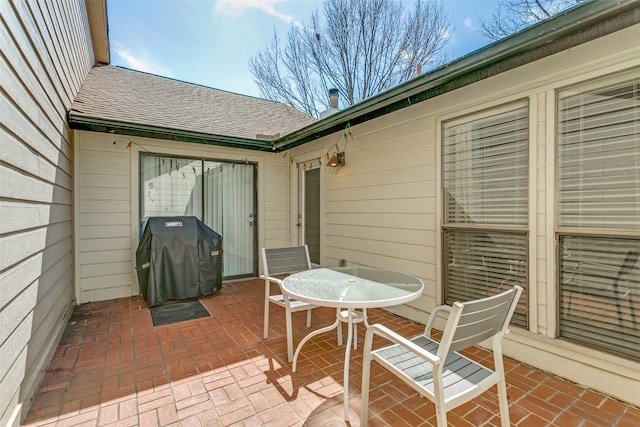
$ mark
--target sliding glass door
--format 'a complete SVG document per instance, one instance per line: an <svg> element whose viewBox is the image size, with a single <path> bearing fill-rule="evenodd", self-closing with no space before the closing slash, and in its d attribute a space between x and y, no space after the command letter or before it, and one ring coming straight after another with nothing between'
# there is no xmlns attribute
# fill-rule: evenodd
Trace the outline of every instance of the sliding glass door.
<svg viewBox="0 0 640 427"><path fill-rule="evenodd" d="M198 217L208 226L223 236L224 257L223 266L225 278L256 275L256 246L257 228L255 212L256 200L256 166L252 164L172 157L150 154L145 154L140 157L140 197L141 233L149 216L180 216L185 215Z"/></svg>

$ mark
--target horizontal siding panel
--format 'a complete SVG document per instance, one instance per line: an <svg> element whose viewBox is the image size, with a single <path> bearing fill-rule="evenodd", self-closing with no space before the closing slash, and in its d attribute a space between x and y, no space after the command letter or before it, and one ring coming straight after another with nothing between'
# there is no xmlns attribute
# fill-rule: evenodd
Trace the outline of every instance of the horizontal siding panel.
<svg viewBox="0 0 640 427"><path fill-rule="evenodd" d="M71 99L70 90L66 90L56 76L62 75L59 61L52 59L54 54L59 55L51 41L49 31L46 26L45 20L38 6L38 2L34 2L31 9L27 3L16 3L16 7L19 11L25 26L30 29L30 41L33 45L33 50L25 42L21 46L21 50L27 57L32 69L36 71L38 80L43 86L44 90L52 100L59 102L63 112ZM50 52L50 55L45 55L37 56L36 52ZM56 59L61 57L57 56Z"/></svg>
<svg viewBox="0 0 640 427"><path fill-rule="evenodd" d="M94 191L101 191L102 188L130 188L130 179L129 175L119 175L81 174L80 188L91 188L96 190Z"/></svg>
<svg viewBox="0 0 640 427"><path fill-rule="evenodd" d="M41 74L40 78L44 80L49 84L46 88L47 93L51 96L55 93L65 106L72 100L74 93L72 92L64 73L65 60L68 60L59 49L58 35L61 29L54 29L45 4L40 4L36 2L30 8L28 4L20 4L18 7L22 9L20 14L28 27L38 27L40 31L32 31L32 41L35 45L36 52L50 52L50 55L43 55L41 58L44 63L41 67ZM35 20L30 19L33 16ZM54 58L58 60L51 60Z"/></svg>
<svg viewBox="0 0 640 427"><path fill-rule="evenodd" d="M2 292L0 292L0 312L8 304L21 292L30 284L37 280L42 271L43 265L43 253L41 252L21 261L11 268L0 274L0 283L2 283Z"/></svg>
<svg viewBox="0 0 640 427"><path fill-rule="evenodd" d="M132 260L131 251L128 249L124 250L98 251L84 252L80 253L80 261L81 265L86 265L108 263L127 261L131 262Z"/></svg>
<svg viewBox="0 0 640 427"><path fill-rule="evenodd" d="M434 274L435 268L435 264L431 265L424 262L419 262L377 254L373 254L369 252L363 251L346 250L342 248L326 245L332 256L327 265L338 265L338 260L342 259L346 259L349 266L367 266L388 269L402 272L413 275L423 280L428 279Z"/></svg>
<svg viewBox="0 0 640 427"><path fill-rule="evenodd" d="M34 315L33 320L35 329L46 323L48 316L55 316L65 312L68 306L72 303L74 298L73 271L70 267L62 271L58 271L63 274L58 276L46 290L38 289L38 304L34 311ZM52 279L56 272L52 271L50 275ZM45 277L43 274L43 281Z"/></svg>
<svg viewBox="0 0 640 427"><path fill-rule="evenodd" d="M79 173L82 175L94 175L98 174L107 175L108 177L115 176L130 176L129 153L116 153L101 151L99 154L101 162L79 162ZM84 186L84 181L82 183Z"/></svg>
<svg viewBox="0 0 640 427"><path fill-rule="evenodd" d="M339 247L345 250L349 250L368 253L372 255L379 255L391 258L401 258L408 261L427 262L435 263L435 248L423 245L412 245L400 242L386 242L382 243L375 239L361 239L347 238L340 236L328 235L326 238L326 245L333 247Z"/></svg>
<svg viewBox="0 0 640 427"><path fill-rule="evenodd" d="M79 209L80 213L109 213L130 212L131 206L129 199L125 201L113 200L84 200Z"/></svg>
<svg viewBox="0 0 640 427"><path fill-rule="evenodd" d="M4 343L9 336L27 317L33 310L36 304L38 295L38 288L32 284L25 289L13 300L9 306L4 308L2 312L3 322L0 323L0 343Z"/></svg>
<svg viewBox="0 0 640 427"><path fill-rule="evenodd" d="M125 249L129 250L131 245L131 240L130 235L126 237L102 239L90 238L83 238L79 240L79 248L80 252L103 251L116 250L121 249Z"/></svg>
<svg viewBox="0 0 640 427"><path fill-rule="evenodd" d="M39 128L19 111L15 104L0 92L0 102L3 106L1 111L3 119L3 125L20 140L27 141L30 148L37 152L53 164L55 164L70 175L72 170L70 149L66 149L67 152L60 156L59 146L68 147L68 142L63 140L64 136L57 132L52 134L45 134L41 133Z"/></svg>
<svg viewBox="0 0 640 427"><path fill-rule="evenodd" d="M3 357L0 357L0 379L5 378L12 366L11 366L14 361L19 360L21 353L26 360L26 352L32 327L32 317L28 315L15 329L8 339L2 343ZM17 389L18 384L14 385ZM0 389L4 386L0 385Z"/></svg>
<svg viewBox="0 0 640 427"><path fill-rule="evenodd" d="M73 272L72 268L73 264L73 258L71 253L68 253L61 257L60 261L42 273L40 277L37 281L38 291L38 301L50 299L52 295L56 295L69 292L73 287ZM59 298L59 295L52 298L55 299Z"/></svg>
<svg viewBox="0 0 640 427"><path fill-rule="evenodd" d="M0 379L0 402L2 405L1 409L7 408L0 419L0 425L4 426L9 425L10 418L13 414L13 409L20 404L20 393L24 391L21 385L26 376L27 354L26 347L13 362L6 376ZM10 3L8 2L0 2L1 3ZM4 350L2 354L4 357Z"/></svg>
<svg viewBox="0 0 640 427"><path fill-rule="evenodd" d="M54 115L55 111L48 104L40 105L29 103L32 95L27 90L23 83L24 78L34 78L30 73L19 77L12 73L5 72L0 79L7 91L2 97L13 104L14 108L7 109L7 123L11 122L14 126L23 123L28 125L31 129L20 129L27 135L33 135L34 129L41 130L41 136L33 141L35 149L42 148L42 152L52 163L56 163L55 153L59 152L60 147L55 144L46 143L46 137L51 138L59 144L69 147L68 134L61 134L59 130L65 128L65 123L62 117ZM0 69L7 71L8 67L4 60L0 58ZM64 151L67 158L72 151L68 149Z"/></svg>
<svg viewBox="0 0 640 427"><path fill-rule="evenodd" d="M289 229L287 228L285 229L266 229L263 234L264 238L265 245L268 245L270 247L285 247L290 245L289 238ZM259 267L262 268L262 266Z"/></svg>
<svg viewBox="0 0 640 427"><path fill-rule="evenodd" d="M115 274L91 277L84 278L81 282L81 294L90 291L98 291L102 289L108 289L125 287L129 287L129 294L126 296L131 296L131 287L132 277L130 272L123 274ZM88 301L83 299L81 301L86 302ZM92 301L96 301L94 298Z"/></svg>
<svg viewBox="0 0 640 427"><path fill-rule="evenodd" d="M71 205L72 201L72 194L71 190L27 176L6 167L0 164L0 197L37 202L47 202L64 205Z"/></svg>
<svg viewBox="0 0 640 427"><path fill-rule="evenodd" d="M56 284L55 291L45 299L41 300L35 310L33 323L34 325L31 339L29 347L34 346L33 351L28 352L27 357L27 364L30 366L37 364L39 360L46 360L47 356L55 351L59 339L66 325L67 321L65 317L69 312L75 302L73 292L74 294L72 283L64 283L65 288ZM29 380L36 379L40 374L37 369L26 374L34 377ZM46 369L46 366L42 366L41 369ZM41 319L41 321L36 321L36 319Z"/></svg>
<svg viewBox="0 0 640 427"><path fill-rule="evenodd" d="M131 214L128 212L117 212L113 213L81 213L79 216L79 226L96 226L113 224L122 225L130 225L130 220Z"/></svg>
<svg viewBox="0 0 640 427"><path fill-rule="evenodd" d="M97 190L93 188L80 187L78 192L81 200L86 201L96 200L97 201L129 201L131 197L131 191L129 187L125 188L101 188Z"/></svg>
<svg viewBox="0 0 640 427"><path fill-rule="evenodd" d="M0 270L3 270L37 253L42 251L47 247L71 237L71 225L68 223L56 224L40 229L14 234L0 239L0 246L13 248L11 251L3 251L0 254Z"/></svg>
<svg viewBox="0 0 640 427"><path fill-rule="evenodd" d="M127 261L125 262L114 262L95 264L87 264L81 265L79 270L81 279L100 276L108 276L120 274L131 273L132 267L131 261Z"/></svg>
<svg viewBox="0 0 640 427"><path fill-rule="evenodd" d="M382 245L384 245L388 242L403 243L411 245L422 245L426 242L433 242L435 238L435 231L422 229L406 229L375 227L338 225L333 224L326 229L327 235L339 236L357 239L374 239Z"/></svg>
<svg viewBox="0 0 640 427"><path fill-rule="evenodd" d="M357 174L368 174L372 173L376 174L383 171L402 170L407 170L411 168L419 167L427 171L431 165L435 171L435 160L430 150L421 149L416 151L404 150L400 153L375 155L375 147L367 147L367 149L350 151L346 157L346 166L353 164L357 167ZM397 151L398 145L393 144Z"/></svg>
<svg viewBox="0 0 640 427"><path fill-rule="evenodd" d="M56 176L58 169L52 164L21 142L15 139L13 135L8 134L2 129L0 129L0 139L3 143L2 150L0 150L0 160L27 174L38 177L47 182L55 182ZM67 178L65 188L70 188L70 182L71 178L63 175L62 178Z"/></svg>
<svg viewBox="0 0 640 427"><path fill-rule="evenodd" d="M374 186L370 186L362 188L350 188L332 189L326 192L326 202L357 200L379 200L412 197L424 197L435 198L436 194L435 181L421 181L412 183L390 184L382 183Z"/></svg>
<svg viewBox="0 0 640 427"><path fill-rule="evenodd" d="M430 181L431 183L435 178L435 172L431 177L428 170L420 166L402 168L391 170L381 170L369 173L353 175L348 178L340 176L330 177L327 182L331 189L356 188L361 188L374 187L377 185L402 184Z"/></svg>
<svg viewBox="0 0 640 427"><path fill-rule="evenodd" d="M416 214L431 211L435 211L435 199L423 198L397 198L393 199L356 200L327 203L326 213L346 213L351 214L364 213L387 214L391 213L410 214Z"/></svg>
<svg viewBox="0 0 640 427"><path fill-rule="evenodd" d="M287 200L279 201L269 200L265 200L263 204L265 213L288 213L289 209L289 204Z"/></svg>
<svg viewBox="0 0 640 427"><path fill-rule="evenodd" d="M0 223L0 234L7 233L13 231L19 231L46 226L47 224L58 223L72 220L72 210L70 206L62 205L15 203L0 201L0 211L2 214L2 220Z"/></svg>
<svg viewBox="0 0 640 427"><path fill-rule="evenodd" d="M19 39L18 44L6 37L0 38L0 43L1 50L14 70L15 79L19 78L32 96L32 99L25 99L22 108L26 111L42 110L51 121L57 126L65 122L65 106L59 97L49 95L53 87L40 65L33 67L33 64L38 62L29 50L20 49L29 43L26 38L22 28L11 8L2 8L3 21L0 21L0 31L4 34L12 33L13 37ZM1 5L6 7L10 4L20 6L19 4L14 2ZM24 60L24 56L28 57L28 64ZM36 31L32 31L29 35L35 35ZM36 70L35 76L32 70ZM6 74L3 78L9 78ZM31 100L37 99L37 103ZM32 114L32 118L38 116ZM7 27L3 26L6 21ZM45 60L49 57L44 56Z"/></svg>
<svg viewBox="0 0 640 427"><path fill-rule="evenodd" d="M87 302L109 300L113 299L131 297L131 286L119 286L121 287L106 288L93 290L81 291L81 300L86 303Z"/></svg>
<svg viewBox="0 0 640 427"><path fill-rule="evenodd" d="M360 213L356 214L342 213L328 213L326 217L327 231L332 224L359 226L396 228L401 229L425 229L426 225L434 224L434 214L382 214L374 213L366 214Z"/></svg>
<svg viewBox="0 0 640 427"><path fill-rule="evenodd" d="M119 238L125 237L130 239L131 230L129 225L106 225L102 226L81 226L79 234L80 239L95 239L100 238L104 239Z"/></svg>

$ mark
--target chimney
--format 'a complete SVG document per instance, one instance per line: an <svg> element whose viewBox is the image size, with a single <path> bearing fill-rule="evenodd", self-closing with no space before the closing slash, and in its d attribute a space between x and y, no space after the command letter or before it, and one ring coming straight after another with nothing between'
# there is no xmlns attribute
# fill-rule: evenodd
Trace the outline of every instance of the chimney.
<svg viewBox="0 0 640 427"><path fill-rule="evenodd" d="M332 109L338 109L338 101L339 93L338 89L332 88L333 89L329 89L329 108Z"/></svg>

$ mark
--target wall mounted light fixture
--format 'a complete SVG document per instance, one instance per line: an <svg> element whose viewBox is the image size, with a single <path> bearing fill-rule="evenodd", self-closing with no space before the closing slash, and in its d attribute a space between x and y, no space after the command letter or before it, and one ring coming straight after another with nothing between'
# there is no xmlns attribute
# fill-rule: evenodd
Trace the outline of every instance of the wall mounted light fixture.
<svg viewBox="0 0 640 427"><path fill-rule="evenodd" d="M343 152L334 152L332 156L327 164L327 167L341 167L345 165L345 153Z"/></svg>

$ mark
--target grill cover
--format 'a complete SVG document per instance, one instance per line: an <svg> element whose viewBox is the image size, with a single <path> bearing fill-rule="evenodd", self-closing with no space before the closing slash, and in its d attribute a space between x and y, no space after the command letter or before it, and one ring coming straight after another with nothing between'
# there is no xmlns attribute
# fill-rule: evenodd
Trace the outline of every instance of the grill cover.
<svg viewBox="0 0 640 427"><path fill-rule="evenodd" d="M179 216L177 217L149 217L136 252L136 268L140 289L149 306L161 305L170 299L187 299L212 294L222 287L222 237L194 216Z"/></svg>

